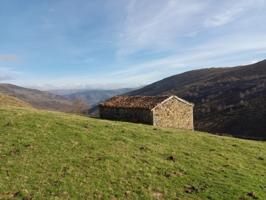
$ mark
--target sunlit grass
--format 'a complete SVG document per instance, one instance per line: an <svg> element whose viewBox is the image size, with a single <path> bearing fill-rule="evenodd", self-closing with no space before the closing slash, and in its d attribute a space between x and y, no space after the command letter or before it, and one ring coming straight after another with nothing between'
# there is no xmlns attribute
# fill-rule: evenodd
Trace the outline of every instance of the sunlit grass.
<svg viewBox="0 0 266 200"><path fill-rule="evenodd" d="M23 199L115 199L221 199L266 199L266 143L211 135L206 133L192 132L184 130L166 129L155 128L151 126L93 119L74 115L18 108L8 108L0 107L0 199L10 199L14 198Z"/></svg>

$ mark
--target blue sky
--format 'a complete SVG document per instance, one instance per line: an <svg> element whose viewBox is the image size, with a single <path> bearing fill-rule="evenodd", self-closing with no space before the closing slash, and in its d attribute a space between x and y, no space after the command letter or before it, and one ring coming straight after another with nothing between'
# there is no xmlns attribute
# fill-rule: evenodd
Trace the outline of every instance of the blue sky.
<svg viewBox="0 0 266 200"><path fill-rule="evenodd" d="M31 87L44 89L81 88L112 88L141 86L169 76L193 69L216 66L224 67L252 63L266 58L266 0L223 0L219 1L215 0L96 0L0 0L0 82L6 82Z"/></svg>

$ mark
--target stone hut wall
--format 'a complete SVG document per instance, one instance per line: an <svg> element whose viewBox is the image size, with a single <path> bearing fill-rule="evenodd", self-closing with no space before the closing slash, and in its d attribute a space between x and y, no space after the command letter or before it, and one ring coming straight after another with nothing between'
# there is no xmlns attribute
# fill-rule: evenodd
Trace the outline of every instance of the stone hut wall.
<svg viewBox="0 0 266 200"><path fill-rule="evenodd" d="M174 128L188 129L192 130L194 129L193 120L193 106L187 104L180 101L175 98L172 98L160 105L153 110L154 125L156 126Z"/></svg>
<svg viewBox="0 0 266 200"><path fill-rule="evenodd" d="M144 109L130 108L122 108L108 107L100 106L99 111L100 109L100 118L113 120L124 121L132 122L137 123L141 123L153 125L153 114L151 110Z"/></svg>

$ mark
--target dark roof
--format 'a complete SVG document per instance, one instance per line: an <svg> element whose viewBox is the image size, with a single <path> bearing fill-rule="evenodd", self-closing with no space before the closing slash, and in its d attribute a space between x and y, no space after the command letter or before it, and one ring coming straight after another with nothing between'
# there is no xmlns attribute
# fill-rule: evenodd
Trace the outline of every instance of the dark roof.
<svg viewBox="0 0 266 200"><path fill-rule="evenodd" d="M133 108L148 109L152 109L159 104L171 96L115 96L101 104L99 105L104 107L123 108Z"/></svg>

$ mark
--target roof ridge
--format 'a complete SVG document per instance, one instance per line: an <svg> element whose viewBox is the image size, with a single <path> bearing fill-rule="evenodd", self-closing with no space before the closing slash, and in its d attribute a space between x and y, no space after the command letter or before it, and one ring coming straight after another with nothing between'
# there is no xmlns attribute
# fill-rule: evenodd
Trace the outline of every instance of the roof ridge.
<svg viewBox="0 0 266 200"><path fill-rule="evenodd" d="M118 95L111 98L100 104L100 106L106 107L121 108L132 108L149 109L151 110L158 105L163 102L170 98L174 97L186 104L193 105L186 101L174 95L170 95L150 96L146 96L138 95L132 96L122 95Z"/></svg>

